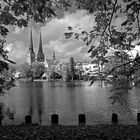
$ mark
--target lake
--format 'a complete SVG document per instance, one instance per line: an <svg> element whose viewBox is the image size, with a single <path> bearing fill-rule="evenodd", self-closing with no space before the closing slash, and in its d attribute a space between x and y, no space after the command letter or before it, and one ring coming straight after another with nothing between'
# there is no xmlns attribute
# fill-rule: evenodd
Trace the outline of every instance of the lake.
<svg viewBox="0 0 140 140"><path fill-rule="evenodd" d="M136 88L132 91L128 93L125 97L127 101L127 105L122 105L119 103L111 104L111 100L107 99L112 95L109 91L110 87L100 87L100 83L97 83L90 87L90 82L74 82L74 84L67 82L51 82L39 81L33 82L17 81L16 84L17 86L11 89L9 93L3 96L0 96L0 103L2 104L6 114L10 112L14 114L14 120L9 119L8 115L5 115L3 120L3 124L19 124L24 123L24 117L29 114L32 115L33 123L39 123L43 125L51 125L51 114L55 114L55 113L59 114L59 124L66 125L78 125L78 114L83 113L86 115L86 120L87 124L91 125L96 124L110 124L111 117L112 113L118 113L119 119L120 124L136 124L136 116L137 112L140 112L140 88Z"/></svg>

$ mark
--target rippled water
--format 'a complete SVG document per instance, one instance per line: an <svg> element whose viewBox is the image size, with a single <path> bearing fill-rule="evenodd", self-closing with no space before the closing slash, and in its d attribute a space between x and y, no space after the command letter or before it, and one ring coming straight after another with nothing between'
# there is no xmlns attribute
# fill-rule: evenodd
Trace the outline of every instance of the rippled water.
<svg viewBox="0 0 140 140"><path fill-rule="evenodd" d="M8 114L7 112L13 112L15 118L13 121L6 115L5 116L3 122L5 124L19 124L24 122L24 117L29 114L32 115L34 124L39 122L43 125L50 125L50 116L55 113L59 114L59 123L65 125L78 125L78 114L83 113L86 115L87 124L99 124L110 123L112 112L118 113L119 119L120 124L136 124L136 115L140 110L140 88L135 89L125 96L125 98L129 104L125 105L120 105L119 103L115 103L113 106L108 98L112 95L109 91L109 87L99 87L99 83L89 87L90 82L75 82L74 84L65 82L50 82L52 83L38 81L36 82L28 82L18 81L17 86L11 90L9 94L0 97L0 103L4 105L5 114Z"/></svg>

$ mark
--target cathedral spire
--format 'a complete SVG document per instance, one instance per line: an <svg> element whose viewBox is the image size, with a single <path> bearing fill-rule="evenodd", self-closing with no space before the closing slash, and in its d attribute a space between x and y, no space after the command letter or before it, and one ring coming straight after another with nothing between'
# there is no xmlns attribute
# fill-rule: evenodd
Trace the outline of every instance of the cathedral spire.
<svg viewBox="0 0 140 140"><path fill-rule="evenodd" d="M33 43L32 32L32 28L30 31L30 40L29 49L33 51Z"/></svg>
<svg viewBox="0 0 140 140"><path fill-rule="evenodd" d="M135 57L135 59L139 58L140 57L138 51Z"/></svg>
<svg viewBox="0 0 140 140"><path fill-rule="evenodd" d="M35 60L35 54L33 48L33 43L32 32L32 28L30 31L30 37L29 48L26 61L28 63L31 65Z"/></svg>
<svg viewBox="0 0 140 140"><path fill-rule="evenodd" d="M37 61L41 62L45 62L43 61L45 60L42 48L42 42L41 31L40 33L39 46L37 56Z"/></svg>
<svg viewBox="0 0 140 140"><path fill-rule="evenodd" d="M55 55L55 51L53 49L53 61L55 61L56 60Z"/></svg>

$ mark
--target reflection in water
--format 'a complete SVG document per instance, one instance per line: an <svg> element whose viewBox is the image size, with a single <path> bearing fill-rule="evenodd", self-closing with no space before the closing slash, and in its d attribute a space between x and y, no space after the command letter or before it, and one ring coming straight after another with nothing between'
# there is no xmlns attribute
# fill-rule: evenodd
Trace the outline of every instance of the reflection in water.
<svg viewBox="0 0 140 140"><path fill-rule="evenodd" d="M2 122L1 121L6 117L7 117L13 122L15 115L15 110L10 109L10 107L7 107L3 104L5 103L0 103L0 125Z"/></svg>
<svg viewBox="0 0 140 140"><path fill-rule="evenodd" d="M10 120L13 121L15 117L15 111L11 110L10 107L7 107L5 111L5 115L7 115Z"/></svg>
<svg viewBox="0 0 140 140"><path fill-rule="evenodd" d="M29 113L28 114L32 116L33 114L33 105L34 101L34 97L33 93L34 95L33 90L31 87L30 89L29 92L30 90L29 95Z"/></svg>
<svg viewBox="0 0 140 140"><path fill-rule="evenodd" d="M41 84L41 88L37 89L36 92L37 106L37 107L38 118L40 125L42 121L43 107L43 90L42 92L43 87L43 83L39 83Z"/></svg>
<svg viewBox="0 0 140 140"><path fill-rule="evenodd" d="M98 85L89 86L90 82L75 82L73 83L67 82L23 82L19 81L16 87L12 89L10 94L5 96L0 97L0 101L6 106L3 108L9 107L5 113L9 115L8 119L9 118L15 118L13 123L18 124L24 122L25 115L31 115L33 119L33 123L39 123L43 125L46 125L50 124L50 116L55 113L59 114L59 120L60 124L70 124L68 125L78 124L78 114L83 113L86 115L87 124L110 123L111 115L113 112L119 114L119 122L129 124L136 123L136 113L140 111L140 98L139 89L133 90L131 94L127 94L124 98L127 100L127 104L122 105L118 102L113 105L108 98L112 95L109 92L110 87L104 87L104 85L101 89ZM5 116L5 124L8 124L7 118Z"/></svg>
<svg viewBox="0 0 140 140"><path fill-rule="evenodd" d="M0 103L0 126L2 122L2 120L4 117L4 104L2 103Z"/></svg>
<svg viewBox="0 0 140 140"><path fill-rule="evenodd" d="M29 89L29 94L28 92L29 96L29 113L27 113L33 117L34 118L35 116L37 120L39 120L40 125L42 121L43 105L43 90L42 92L43 88L43 83L38 83L32 82L31 84L32 88Z"/></svg>

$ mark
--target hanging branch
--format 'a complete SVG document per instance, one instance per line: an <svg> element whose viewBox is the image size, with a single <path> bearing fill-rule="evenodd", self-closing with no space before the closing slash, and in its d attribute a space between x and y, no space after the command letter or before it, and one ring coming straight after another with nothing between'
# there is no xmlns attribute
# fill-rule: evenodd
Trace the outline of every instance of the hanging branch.
<svg viewBox="0 0 140 140"><path fill-rule="evenodd" d="M109 22L105 28L102 34L103 37L104 33L109 34L105 31L107 30L107 27L110 34L111 36L111 29L110 31L111 24L116 7L117 1L118 0L115 0L115 1L111 15Z"/></svg>

